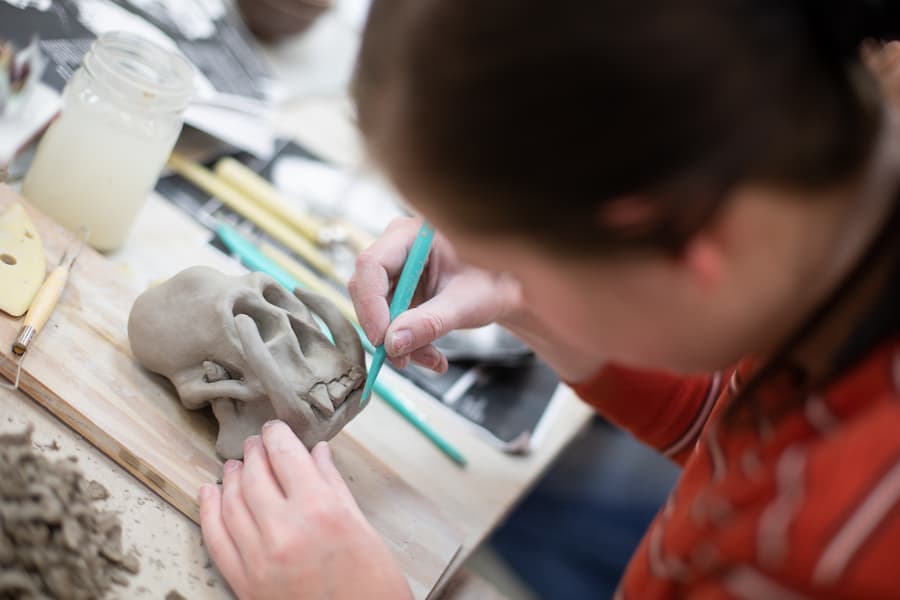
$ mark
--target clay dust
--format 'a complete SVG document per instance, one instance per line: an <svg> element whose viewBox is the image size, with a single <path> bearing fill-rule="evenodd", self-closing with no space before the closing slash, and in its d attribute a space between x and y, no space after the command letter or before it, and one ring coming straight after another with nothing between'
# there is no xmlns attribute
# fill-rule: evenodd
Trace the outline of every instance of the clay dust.
<svg viewBox="0 0 900 600"><path fill-rule="evenodd" d="M122 552L121 524L117 515L99 510L95 503L107 497L107 490L99 483L86 480L73 460L51 461L32 450L31 433L31 429L19 434L0 434L0 600L57 598L62 600L101 599L116 585L127 585L129 574L138 573L139 563L135 555Z"/></svg>

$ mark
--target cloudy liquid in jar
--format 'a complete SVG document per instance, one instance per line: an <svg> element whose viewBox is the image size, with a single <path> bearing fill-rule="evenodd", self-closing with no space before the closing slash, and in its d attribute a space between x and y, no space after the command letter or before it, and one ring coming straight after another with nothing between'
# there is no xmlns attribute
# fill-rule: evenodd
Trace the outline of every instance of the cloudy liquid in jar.
<svg viewBox="0 0 900 600"><path fill-rule="evenodd" d="M51 125L41 141L23 185L24 196L62 225L72 230L85 226L89 229L90 244L99 250L113 250L122 244L146 198L152 189L175 143L182 125L181 115L190 93L190 67L181 57L133 36L122 34L108 34L99 38L65 89L62 114Z"/></svg>

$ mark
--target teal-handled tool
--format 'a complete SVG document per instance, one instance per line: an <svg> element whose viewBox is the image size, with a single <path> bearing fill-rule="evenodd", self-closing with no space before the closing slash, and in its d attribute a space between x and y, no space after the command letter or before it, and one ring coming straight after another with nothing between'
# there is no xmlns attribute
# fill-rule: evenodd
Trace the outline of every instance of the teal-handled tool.
<svg viewBox="0 0 900 600"><path fill-rule="evenodd" d="M408 309L426 264L434 236L434 228L426 220L422 225L411 247L395 289L389 308L390 319L391 323L401 314ZM369 369L361 402L364 407L371 395L377 377L386 359L386 351L383 343L375 349Z"/></svg>
<svg viewBox="0 0 900 600"><path fill-rule="evenodd" d="M266 256L251 242L232 228L220 223L216 228L216 234L225 246L250 270L262 272L267 274L291 291L297 287L303 287L297 280ZM421 419L408 403L380 382L374 382L373 389L383 400L428 439L451 460L461 466L465 466L467 462L464 456L452 445ZM365 335L357 326L363 346L368 353L373 355L377 352Z"/></svg>

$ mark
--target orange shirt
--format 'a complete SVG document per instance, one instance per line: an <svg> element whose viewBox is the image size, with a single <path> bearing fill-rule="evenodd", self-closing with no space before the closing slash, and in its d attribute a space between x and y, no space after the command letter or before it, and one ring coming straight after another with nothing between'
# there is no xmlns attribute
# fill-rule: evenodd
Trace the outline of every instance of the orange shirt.
<svg viewBox="0 0 900 600"><path fill-rule="evenodd" d="M684 467L679 483L649 529L628 566L616 598L625 600L690 599L826 599L871 600L900 598L900 339L883 345L823 391L806 397L803 406L772 422L761 420L757 427L722 425L720 415L752 370L751 360L733 370L711 376L683 377L608 367L574 390L606 417ZM764 398L778 397L778 384L764 386Z"/></svg>

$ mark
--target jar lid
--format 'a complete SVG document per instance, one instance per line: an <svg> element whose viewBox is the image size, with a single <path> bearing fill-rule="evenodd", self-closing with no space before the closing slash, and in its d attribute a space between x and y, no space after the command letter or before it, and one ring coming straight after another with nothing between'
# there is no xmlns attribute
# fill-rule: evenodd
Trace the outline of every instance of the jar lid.
<svg viewBox="0 0 900 600"><path fill-rule="evenodd" d="M136 34L125 32L109 32L102 35L94 42L84 60L84 66L95 80L100 83L120 100L153 111L179 111L184 109L193 91L194 68L180 52L166 49Z"/></svg>

